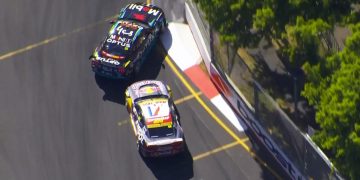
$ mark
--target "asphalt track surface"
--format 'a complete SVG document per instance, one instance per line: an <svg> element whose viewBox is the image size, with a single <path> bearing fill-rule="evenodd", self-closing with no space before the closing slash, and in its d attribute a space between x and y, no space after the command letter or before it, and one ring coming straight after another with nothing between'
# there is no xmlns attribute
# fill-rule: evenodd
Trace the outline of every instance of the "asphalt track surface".
<svg viewBox="0 0 360 180"><path fill-rule="evenodd" d="M83 0L66 0L56 1L38 0L34 1L16 0L2 0L0 4L0 68L0 180L89 180L148 179L275 179L280 176L272 169L264 166L261 158L254 158L244 147L239 145L213 118L195 98L170 66L169 60L160 44L153 50L143 68L142 73L137 79L156 79L164 81L172 87L184 130L188 149L185 153L174 157L154 159L142 159L136 149L135 139L124 104L123 92L128 84L124 81L110 80L96 76L91 72L88 57L105 35L110 26L105 20L114 15L129 1L109 0L105 1ZM170 21L183 22L183 1L155 1L155 3L164 9ZM235 132L231 126L185 76L186 82L191 85L201 98L219 118ZM243 133L235 134L251 149L251 144Z"/></svg>

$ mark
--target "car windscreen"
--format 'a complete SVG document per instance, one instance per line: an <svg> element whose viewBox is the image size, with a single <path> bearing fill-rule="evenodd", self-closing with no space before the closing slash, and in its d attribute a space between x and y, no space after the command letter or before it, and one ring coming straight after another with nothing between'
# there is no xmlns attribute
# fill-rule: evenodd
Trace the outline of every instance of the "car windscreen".
<svg viewBox="0 0 360 180"><path fill-rule="evenodd" d="M103 52L104 50L105 52L113 55L122 56L126 55L127 51L124 48L124 46L118 45L115 43L105 42L102 48Z"/></svg>
<svg viewBox="0 0 360 180"><path fill-rule="evenodd" d="M140 97L136 99L135 98L135 103L138 103L144 100L146 100L154 98L156 99L157 98L164 98L168 99L169 97L165 95L161 94L156 94L158 95L151 95Z"/></svg>
<svg viewBox="0 0 360 180"><path fill-rule="evenodd" d="M141 26L146 29L149 29L150 28L149 24L143 22L135 19L129 18L125 20L132 23L134 23Z"/></svg>
<svg viewBox="0 0 360 180"><path fill-rule="evenodd" d="M161 138L165 137L174 136L175 132L175 128L171 127L172 128L166 127L159 127L155 128L148 128L148 130L150 138Z"/></svg>

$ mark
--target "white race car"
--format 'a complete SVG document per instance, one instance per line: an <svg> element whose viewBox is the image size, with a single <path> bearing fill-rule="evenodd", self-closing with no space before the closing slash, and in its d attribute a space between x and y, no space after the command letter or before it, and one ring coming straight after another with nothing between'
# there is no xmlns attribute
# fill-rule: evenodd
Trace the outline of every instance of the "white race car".
<svg viewBox="0 0 360 180"><path fill-rule="evenodd" d="M180 117L172 98L172 93L170 87L164 84L160 81L150 80L145 80L143 81L135 82L126 89L125 95L127 109L130 115L131 121L137 140L137 146L140 153L145 157L152 157L172 155L184 151L185 144L183 132L179 119Z"/></svg>

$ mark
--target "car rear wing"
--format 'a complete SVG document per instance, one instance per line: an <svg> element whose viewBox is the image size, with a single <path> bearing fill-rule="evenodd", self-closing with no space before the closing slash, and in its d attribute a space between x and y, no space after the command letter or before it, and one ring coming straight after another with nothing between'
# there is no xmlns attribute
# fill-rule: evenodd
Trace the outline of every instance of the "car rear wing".
<svg viewBox="0 0 360 180"><path fill-rule="evenodd" d="M173 139L163 139L155 141L145 143L148 145L146 146L157 146L171 144L185 141L182 139L184 138L173 138L175 139L171 138Z"/></svg>

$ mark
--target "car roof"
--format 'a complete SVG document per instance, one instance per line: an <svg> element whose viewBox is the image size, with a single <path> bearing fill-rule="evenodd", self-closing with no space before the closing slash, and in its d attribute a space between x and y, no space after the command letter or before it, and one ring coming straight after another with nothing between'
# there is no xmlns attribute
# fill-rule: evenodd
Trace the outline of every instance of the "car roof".
<svg viewBox="0 0 360 180"><path fill-rule="evenodd" d="M157 98L145 99L137 102L137 104L141 109L143 115L146 121L146 124L152 124L152 123L160 118L161 119L168 118L170 112L170 108L168 103L168 99L167 98L163 98L159 97L161 98Z"/></svg>
<svg viewBox="0 0 360 180"><path fill-rule="evenodd" d="M114 54L120 56L126 56L128 55L130 51L129 50L134 47L135 42L139 36L140 36L143 31L144 28L141 26L139 26L130 22L122 21L117 21L112 27L109 32L108 36L106 37L105 42L103 45L102 50L106 51L106 53Z"/></svg>
<svg viewBox="0 0 360 180"><path fill-rule="evenodd" d="M152 99L148 99L142 100L138 102L137 103L138 108L140 108L142 116L143 116L144 122L147 129L150 137L167 137L170 135L174 135L173 124L173 120L170 111L170 109L167 98L156 98Z"/></svg>

